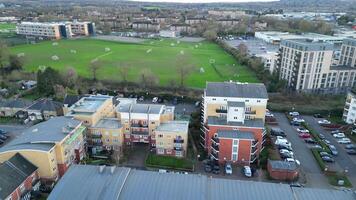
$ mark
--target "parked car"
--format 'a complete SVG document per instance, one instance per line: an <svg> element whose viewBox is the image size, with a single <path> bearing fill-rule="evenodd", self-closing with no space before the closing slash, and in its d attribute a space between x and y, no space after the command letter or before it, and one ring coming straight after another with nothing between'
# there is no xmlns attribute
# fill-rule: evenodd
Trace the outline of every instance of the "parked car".
<svg viewBox="0 0 356 200"><path fill-rule="evenodd" d="M345 136L345 134L340 132L340 133L333 134L333 137L338 138L344 138Z"/></svg>
<svg viewBox="0 0 356 200"><path fill-rule="evenodd" d="M4 143L4 141L0 139L0 145Z"/></svg>
<svg viewBox="0 0 356 200"><path fill-rule="evenodd" d="M294 112L289 112L289 115L294 117L299 116L299 112L292 111Z"/></svg>
<svg viewBox="0 0 356 200"><path fill-rule="evenodd" d="M297 128L297 131L301 133L309 133L309 130L308 130L304 128L300 127L301 128Z"/></svg>
<svg viewBox="0 0 356 200"><path fill-rule="evenodd" d="M311 147L311 148L319 150L320 150L324 149L318 144L315 145Z"/></svg>
<svg viewBox="0 0 356 200"><path fill-rule="evenodd" d="M144 96L140 96L138 100L139 101L144 101Z"/></svg>
<svg viewBox="0 0 356 200"><path fill-rule="evenodd" d="M2 129L0 129L0 134L2 135L6 135L8 132Z"/></svg>
<svg viewBox="0 0 356 200"><path fill-rule="evenodd" d="M230 163L227 163L225 166L225 174L231 175L232 173L232 167Z"/></svg>
<svg viewBox="0 0 356 200"><path fill-rule="evenodd" d="M195 102L195 107L200 107L201 103L202 102L199 101Z"/></svg>
<svg viewBox="0 0 356 200"><path fill-rule="evenodd" d="M328 156L322 156L322 160L325 162L328 162L333 163L334 161L334 159Z"/></svg>
<svg viewBox="0 0 356 200"><path fill-rule="evenodd" d="M301 123L305 122L305 120L301 118L297 117L295 117L295 119L294 117L292 121L298 122Z"/></svg>
<svg viewBox="0 0 356 200"><path fill-rule="evenodd" d="M311 135L308 133L299 133L299 137L304 138L311 138Z"/></svg>
<svg viewBox="0 0 356 200"><path fill-rule="evenodd" d="M326 144L328 145L332 143L328 140L326 139L325 139L321 140Z"/></svg>
<svg viewBox="0 0 356 200"><path fill-rule="evenodd" d="M178 103L178 98L176 97L174 98L173 99L172 104L175 105L179 104Z"/></svg>
<svg viewBox="0 0 356 200"><path fill-rule="evenodd" d="M333 131L332 129L331 134L335 134L340 133L340 130L338 129L334 130Z"/></svg>
<svg viewBox="0 0 356 200"><path fill-rule="evenodd" d="M296 121L292 121L289 123L293 126L300 126L301 124L301 123Z"/></svg>
<svg viewBox="0 0 356 200"><path fill-rule="evenodd" d="M328 120L324 119L325 120L320 120L319 119L318 124L323 125L327 124L331 124L332 123Z"/></svg>
<svg viewBox="0 0 356 200"><path fill-rule="evenodd" d="M293 150L291 146L287 145L279 144L281 145L277 145L277 146L279 150L284 149L291 151Z"/></svg>
<svg viewBox="0 0 356 200"><path fill-rule="evenodd" d="M294 163L298 165L300 165L300 161L293 158L286 158L285 160L286 162L290 162Z"/></svg>
<svg viewBox="0 0 356 200"><path fill-rule="evenodd" d="M342 138L337 141L339 144L351 144L351 140L350 139L345 137L346 138Z"/></svg>
<svg viewBox="0 0 356 200"><path fill-rule="evenodd" d="M316 118L322 118L324 117L320 114L314 114L313 116Z"/></svg>
<svg viewBox="0 0 356 200"><path fill-rule="evenodd" d="M318 134L320 139L325 139L325 136L324 135L320 133L321 134Z"/></svg>
<svg viewBox="0 0 356 200"><path fill-rule="evenodd" d="M356 155L356 150L354 149L346 149L347 154L352 155Z"/></svg>
<svg viewBox="0 0 356 200"><path fill-rule="evenodd" d="M216 174L220 174L220 166L217 164L216 163L213 167L213 173Z"/></svg>
<svg viewBox="0 0 356 200"><path fill-rule="evenodd" d="M345 147L345 149L356 149L356 145L354 144L347 144Z"/></svg>
<svg viewBox="0 0 356 200"><path fill-rule="evenodd" d="M152 103L157 103L158 101L158 97L154 97L152 100Z"/></svg>
<svg viewBox="0 0 356 200"><path fill-rule="evenodd" d="M280 155L281 159L292 158L293 158L295 157L291 154L287 153L283 152L285 153L280 153Z"/></svg>
<svg viewBox="0 0 356 200"><path fill-rule="evenodd" d="M271 135L276 136L280 136L285 137L286 135L284 131L279 128L272 128L271 131Z"/></svg>
<svg viewBox="0 0 356 200"><path fill-rule="evenodd" d="M304 140L306 143L312 144L316 144L317 143L314 139L310 138L308 138Z"/></svg>
<svg viewBox="0 0 356 200"><path fill-rule="evenodd" d="M293 155L295 154L293 152L286 149L280 149L279 152L282 153L287 153Z"/></svg>
<svg viewBox="0 0 356 200"><path fill-rule="evenodd" d="M3 140L7 140L9 138L5 135L0 135L0 139Z"/></svg>
<svg viewBox="0 0 356 200"><path fill-rule="evenodd" d="M326 156L332 157L329 153L325 152L319 152L319 153L321 157Z"/></svg>
<svg viewBox="0 0 356 200"><path fill-rule="evenodd" d="M333 156L334 154L335 156L338 155L338 152L335 146L333 145L328 145L330 150Z"/></svg>
<svg viewBox="0 0 356 200"><path fill-rule="evenodd" d="M252 172L250 167L248 166L244 166L243 168L243 172L246 177L252 177Z"/></svg>
<svg viewBox="0 0 356 200"><path fill-rule="evenodd" d="M205 164L204 168L205 172L212 172L212 168L210 164Z"/></svg>

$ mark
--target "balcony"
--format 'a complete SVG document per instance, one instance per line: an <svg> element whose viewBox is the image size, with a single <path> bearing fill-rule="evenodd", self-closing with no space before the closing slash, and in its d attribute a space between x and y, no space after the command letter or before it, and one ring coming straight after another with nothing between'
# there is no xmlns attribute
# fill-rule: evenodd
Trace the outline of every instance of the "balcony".
<svg viewBox="0 0 356 200"><path fill-rule="evenodd" d="M174 147L174 150L177 151L183 151L183 148L181 147Z"/></svg>
<svg viewBox="0 0 356 200"><path fill-rule="evenodd" d="M216 113L221 113L221 114L225 113L226 114L227 113L227 109L216 109Z"/></svg>
<svg viewBox="0 0 356 200"><path fill-rule="evenodd" d="M349 105L345 105L344 109L347 110L349 110L350 106Z"/></svg>
<svg viewBox="0 0 356 200"><path fill-rule="evenodd" d="M102 138L102 135L100 134L92 134L91 133L90 138L98 139Z"/></svg>
<svg viewBox="0 0 356 200"><path fill-rule="evenodd" d="M132 130L131 134L136 135L149 135L149 132L147 131L138 131Z"/></svg>
<svg viewBox="0 0 356 200"><path fill-rule="evenodd" d="M212 149L216 152L219 152L219 145L217 145L213 143L212 145Z"/></svg>
<svg viewBox="0 0 356 200"><path fill-rule="evenodd" d="M213 151L212 150L211 155L215 160L218 160L219 159L218 154L218 153Z"/></svg>
<svg viewBox="0 0 356 200"><path fill-rule="evenodd" d="M205 141L205 134L200 134L200 138L204 141Z"/></svg>
<svg viewBox="0 0 356 200"><path fill-rule="evenodd" d="M148 124L132 123L131 122L131 127L142 128L148 128Z"/></svg>
<svg viewBox="0 0 356 200"><path fill-rule="evenodd" d="M252 163L256 161L257 159L257 158L256 154L252 155L251 158L250 163Z"/></svg>
<svg viewBox="0 0 356 200"><path fill-rule="evenodd" d="M211 139L214 143L219 144L219 138L215 137L211 137L213 138Z"/></svg>
<svg viewBox="0 0 356 200"><path fill-rule="evenodd" d="M174 143L184 143L184 140L182 139L174 139Z"/></svg>
<svg viewBox="0 0 356 200"><path fill-rule="evenodd" d="M257 141L259 140L255 140L253 141L252 142L252 147L256 147L259 142Z"/></svg>
<svg viewBox="0 0 356 200"><path fill-rule="evenodd" d="M257 154L256 153L258 149L257 147L252 147L251 150L251 155Z"/></svg>
<svg viewBox="0 0 356 200"><path fill-rule="evenodd" d="M250 115L256 115L256 111L245 111L245 114Z"/></svg>

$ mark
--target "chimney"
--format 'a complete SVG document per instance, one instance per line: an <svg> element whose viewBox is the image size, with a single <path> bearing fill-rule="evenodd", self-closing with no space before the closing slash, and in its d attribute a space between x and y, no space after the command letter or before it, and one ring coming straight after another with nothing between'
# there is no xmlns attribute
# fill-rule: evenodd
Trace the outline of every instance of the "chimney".
<svg viewBox="0 0 356 200"><path fill-rule="evenodd" d="M105 166L106 165L103 165L99 166L99 173L103 173Z"/></svg>

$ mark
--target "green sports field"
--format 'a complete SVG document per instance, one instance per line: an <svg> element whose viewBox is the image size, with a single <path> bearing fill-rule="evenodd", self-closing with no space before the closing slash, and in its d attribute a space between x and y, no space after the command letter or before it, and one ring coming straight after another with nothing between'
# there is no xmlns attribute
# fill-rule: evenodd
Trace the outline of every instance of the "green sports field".
<svg viewBox="0 0 356 200"><path fill-rule="evenodd" d="M139 75L141 71L149 69L154 74L158 76L160 85L167 86L174 80L179 81L176 67L177 57L187 57L193 70L185 82L188 87L199 88L205 87L206 81L223 81L232 80L244 82L256 82L258 81L253 72L244 66L239 66L232 56L228 54L216 44L205 41L199 43L185 42L179 42L175 40L148 40L142 43L129 43L99 40L93 39L80 39L76 40L61 40L56 42L48 41L36 44L22 45L12 47L11 52L17 54L24 55L25 63L25 70L30 71L36 71L42 66L50 66L61 71L65 71L67 67L72 67L76 69L78 74L85 77L91 77L91 73L89 69L89 63L94 59L98 59L104 66L98 70L98 79L115 80L120 81L119 67L121 62L130 65L128 76L129 81L139 81ZM57 56L59 60L53 60L53 56Z"/></svg>

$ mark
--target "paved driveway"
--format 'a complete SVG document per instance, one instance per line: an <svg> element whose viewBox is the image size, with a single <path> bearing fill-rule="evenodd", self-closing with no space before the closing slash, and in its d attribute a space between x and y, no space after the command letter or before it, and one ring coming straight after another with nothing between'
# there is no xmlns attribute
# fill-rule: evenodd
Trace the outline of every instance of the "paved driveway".
<svg viewBox="0 0 356 200"><path fill-rule="evenodd" d="M285 131L287 138L291 143L295 156L295 158L301 162L301 169L302 175L306 180L306 185L311 187L322 188L330 188L329 184L327 179L321 171L311 151L307 145L303 140L299 138L298 134L295 128L291 126L289 122L284 113L274 113L275 116L278 122L278 127Z"/></svg>
<svg viewBox="0 0 356 200"><path fill-rule="evenodd" d="M317 123L317 119L311 116L303 116L303 117L310 126L313 129L319 133L323 133L328 140L336 147L338 152L338 156L335 156L334 158L341 168L341 170L348 170L347 174L354 187L356 187L356 165L355 158L351 158L351 156L347 154L344 148L344 145L338 144L334 137L330 134L330 132L325 130Z"/></svg>

